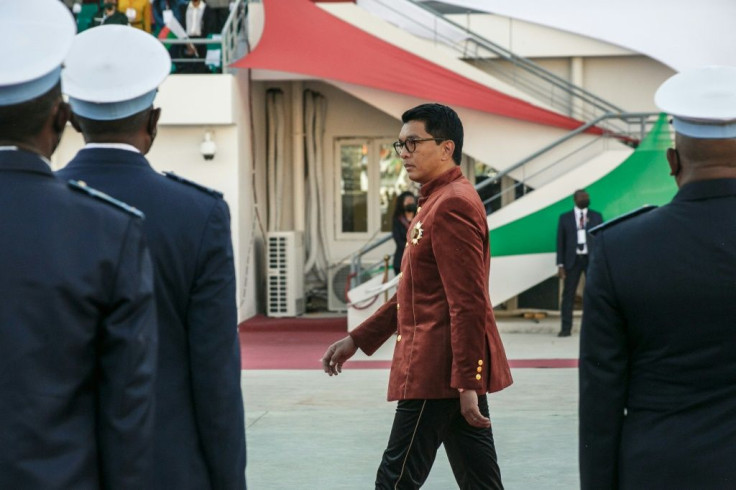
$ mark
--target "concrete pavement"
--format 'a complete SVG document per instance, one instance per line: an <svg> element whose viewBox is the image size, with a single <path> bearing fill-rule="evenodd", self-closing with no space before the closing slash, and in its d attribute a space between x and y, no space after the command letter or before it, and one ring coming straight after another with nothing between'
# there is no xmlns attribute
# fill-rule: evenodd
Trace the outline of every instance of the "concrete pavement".
<svg viewBox="0 0 736 490"><path fill-rule="evenodd" d="M388 369L360 369L360 361L367 358L359 353L340 376L330 378L319 370L247 370L243 372L243 387L245 399L248 452L247 471L249 490L306 489L342 490L373 489L376 469L387 441L396 404L385 402ZM510 388L490 396L491 414L500 466L505 487L511 490L555 489L569 490L578 488L577 457L577 368L516 368L512 370L515 382ZM578 359L578 339L577 328L572 337L558 339L559 318L553 317L539 321L512 319L499 319L499 327L510 360L533 359ZM424 489L445 490L457 488L444 452L441 448ZM369 359L390 359L393 346L390 341Z"/></svg>

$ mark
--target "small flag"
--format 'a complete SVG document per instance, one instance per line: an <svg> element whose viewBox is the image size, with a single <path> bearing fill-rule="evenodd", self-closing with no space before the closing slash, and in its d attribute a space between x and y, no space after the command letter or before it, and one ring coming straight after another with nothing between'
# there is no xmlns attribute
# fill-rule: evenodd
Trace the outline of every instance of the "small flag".
<svg viewBox="0 0 736 490"><path fill-rule="evenodd" d="M157 36L159 40L171 39L176 37L172 31L166 26L164 26L159 32Z"/></svg>
<svg viewBox="0 0 736 490"><path fill-rule="evenodd" d="M172 33L173 33L174 37L181 39L187 39L188 37L185 30L179 22L173 15L167 21L163 30L165 29Z"/></svg>

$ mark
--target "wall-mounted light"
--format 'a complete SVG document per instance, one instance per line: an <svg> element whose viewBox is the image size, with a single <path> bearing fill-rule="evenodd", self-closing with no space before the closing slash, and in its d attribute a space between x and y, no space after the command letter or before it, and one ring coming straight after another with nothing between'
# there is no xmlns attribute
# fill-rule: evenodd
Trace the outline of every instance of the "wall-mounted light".
<svg viewBox="0 0 736 490"><path fill-rule="evenodd" d="M205 160L210 160L214 159L217 149L216 143L212 139L213 136L211 131L207 130L204 135L204 139L200 145L200 152Z"/></svg>

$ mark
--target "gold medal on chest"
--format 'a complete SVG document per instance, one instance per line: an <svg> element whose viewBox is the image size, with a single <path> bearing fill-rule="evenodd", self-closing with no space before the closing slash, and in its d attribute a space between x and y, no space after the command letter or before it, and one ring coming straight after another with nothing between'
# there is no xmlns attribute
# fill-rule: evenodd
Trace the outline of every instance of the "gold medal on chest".
<svg viewBox="0 0 736 490"><path fill-rule="evenodd" d="M424 230L423 230L421 221L417 221L412 230L411 238L411 242L413 245L417 245L420 239L422 238Z"/></svg>

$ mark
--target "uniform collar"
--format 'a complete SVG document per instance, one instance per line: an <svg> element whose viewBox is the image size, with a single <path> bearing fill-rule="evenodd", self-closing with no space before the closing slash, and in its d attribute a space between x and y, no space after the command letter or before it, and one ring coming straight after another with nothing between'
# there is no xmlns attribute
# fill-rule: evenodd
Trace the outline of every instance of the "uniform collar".
<svg viewBox="0 0 736 490"><path fill-rule="evenodd" d="M36 173L53 176L53 173L47 160L41 156L35 153L20 149L0 151L0 171L18 171Z"/></svg>
<svg viewBox="0 0 736 490"><path fill-rule="evenodd" d="M86 147L79 151L69 165L90 164L96 165L107 164L123 164L150 167L149 163L142 153L114 147L94 147L88 148Z"/></svg>
<svg viewBox="0 0 736 490"><path fill-rule="evenodd" d="M427 183L421 186L420 193L419 204L423 203L430 195L446 185L462 177L462 172L459 166L456 166L450 170L449 170Z"/></svg>
<svg viewBox="0 0 736 490"><path fill-rule="evenodd" d="M136 153L141 153L137 148L129 144L121 143L87 143L83 149L117 149L130 151Z"/></svg>
<svg viewBox="0 0 736 490"><path fill-rule="evenodd" d="M673 200L674 201L689 201L731 196L736 196L736 179L730 178L724 179L714 179L698 181L689 183L680 188Z"/></svg>

